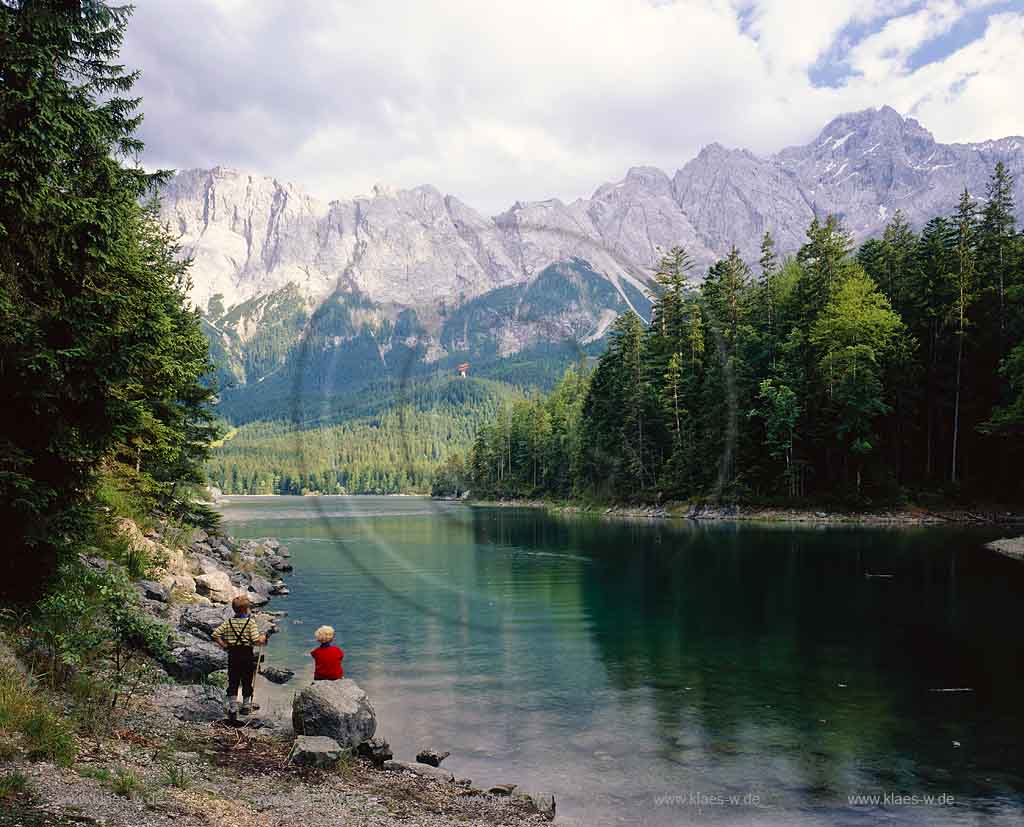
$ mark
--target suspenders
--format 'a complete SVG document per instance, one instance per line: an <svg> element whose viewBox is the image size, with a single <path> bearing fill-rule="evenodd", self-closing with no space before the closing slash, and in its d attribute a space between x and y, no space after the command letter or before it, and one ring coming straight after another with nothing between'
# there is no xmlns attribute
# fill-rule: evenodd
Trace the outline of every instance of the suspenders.
<svg viewBox="0 0 1024 827"><path fill-rule="evenodd" d="M241 629L237 629L235 625L232 621L237 618L232 618L228 623L229 630L234 636L234 642L229 642L229 646L233 647L252 646L248 643L243 643L243 634L247 632L253 617L249 616Z"/></svg>

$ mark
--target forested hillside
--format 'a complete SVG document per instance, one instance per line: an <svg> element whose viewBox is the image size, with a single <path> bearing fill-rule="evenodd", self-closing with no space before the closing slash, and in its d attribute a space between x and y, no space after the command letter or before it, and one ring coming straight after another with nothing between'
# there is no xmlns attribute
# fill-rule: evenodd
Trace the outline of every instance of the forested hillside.
<svg viewBox="0 0 1024 827"><path fill-rule="evenodd" d="M475 495L659 500L708 496L800 500L890 501L925 492L1009 500L1023 493L1018 468L1024 454L1024 241L1015 226L1011 176L999 163L980 205L965 191L954 214L932 218L917 234L897 211L880 239L867 241L857 252L839 218L812 222L797 256L779 263L771 236L764 235L758 279L736 250L712 266L698 292L688 289L689 256L679 247L663 260L657 278L661 288L649 326L632 312L618 317L608 348L591 375L570 371L547 399L522 401L501 413L478 432L464 475ZM444 479L459 479L458 469L447 468Z"/></svg>
<svg viewBox="0 0 1024 827"><path fill-rule="evenodd" d="M413 384L412 388L377 386L348 400L346 408L337 409L335 422L297 424L290 420L253 422L242 426L216 448L206 467L209 482L228 494L270 494L343 493L364 494L429 493L436 469L453 452L467 449L481 424L495 417L500 409L523 398L512 386L491 380L450 378Z"/></svg>

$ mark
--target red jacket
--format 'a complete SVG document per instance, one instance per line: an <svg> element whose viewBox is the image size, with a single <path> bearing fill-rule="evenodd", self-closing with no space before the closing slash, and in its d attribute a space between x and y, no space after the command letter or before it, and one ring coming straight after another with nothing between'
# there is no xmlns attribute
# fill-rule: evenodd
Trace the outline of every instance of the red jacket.
<svg viewBox="0 0 1024 827"><path fill-rule="evenodd" d="M345 654L337 645L320 646L310 652L316 663L314 679L329 680L335 680L343 678L342 660Z"/></svg>

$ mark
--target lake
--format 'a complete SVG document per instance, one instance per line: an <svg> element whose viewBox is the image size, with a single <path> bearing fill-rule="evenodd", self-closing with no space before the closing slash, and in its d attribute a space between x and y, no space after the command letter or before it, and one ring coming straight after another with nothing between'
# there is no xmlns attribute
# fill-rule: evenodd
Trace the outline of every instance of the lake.
<svg viewBox="0 0 1024 827"><path fill-rule="evenodd" d="M259 686L268 706L283 712L295 688L311 680L313 632L323 622L337 627L346 673L368 691L396 757L409 761L422 746L452 751L444 766L478 784L505 782L556 794L561 825L787 824L1019 824L1024 822L1024 564L981 548L999 532L967 528L806 527L551 515L538 510L476 507L403 497L229 497L222 508L226 531L238 537L278 536L292 551L291 596L274 599L270 608L289 612L268 649L268 662L301 673L286 687Z"/></svg>

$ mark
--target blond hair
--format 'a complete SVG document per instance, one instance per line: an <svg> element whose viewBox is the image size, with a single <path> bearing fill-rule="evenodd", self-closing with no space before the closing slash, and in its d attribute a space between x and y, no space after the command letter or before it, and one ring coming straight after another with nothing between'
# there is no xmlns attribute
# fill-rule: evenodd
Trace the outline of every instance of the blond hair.
<svg viewBox="0 0 1024 827"><path fill-rule="evenodd" d="M321 643L325 643L333 641L335 636L335 632L334 628L328 625L323 625L317 629L314 636L317 641Z"/></svg>

